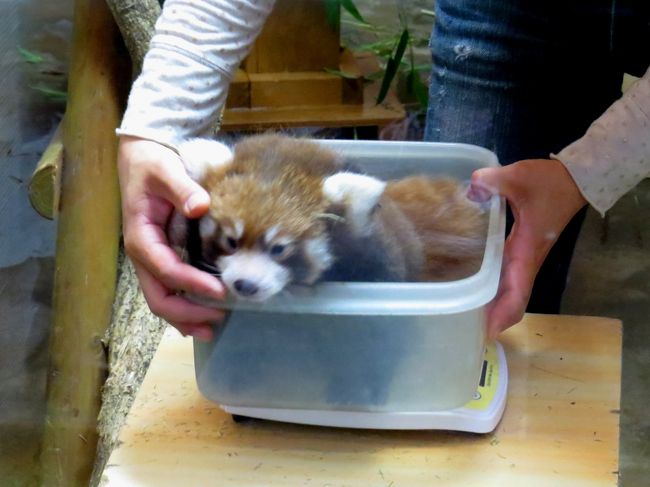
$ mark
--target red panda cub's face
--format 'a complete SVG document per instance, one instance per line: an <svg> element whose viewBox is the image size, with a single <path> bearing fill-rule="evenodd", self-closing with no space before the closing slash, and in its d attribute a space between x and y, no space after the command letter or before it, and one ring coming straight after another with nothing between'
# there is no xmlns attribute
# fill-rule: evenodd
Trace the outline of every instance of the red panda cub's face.
<svg viewBox="0 0 650 487"><path fill-rule="evenodd" d="M229 148L215 141L198 139L184 143L178 151L190 176L204 187L210 195L210 211L199 220L201 266L213 270L237 298L256 301L263 301L278 293L291 283L313 284L333 263L324 217L332 217L327 212L334 206L343 210L343 218L349 231L361 237L371 231L371 216L386 184L371 177L338 171L337 156L313 143L279 136L250 137L232 153ZM185 219L176 213L167 228L171 245L182 255L188 243Z"/></svg>
<svg viewBox="0 0 650 487"><path fill-rule="evenodd" d="M199 222L199 232L201 237L203 258L216 268L229 290L239 298L262 302L282 290L290 283L310 284L317 280L331 262L324 225L318 216L324 211L319 182L313 178L281 177L276 181L267 182L259 180L255 175L230 174L212 184L206 182L211 198L210 211Z"/></svg>

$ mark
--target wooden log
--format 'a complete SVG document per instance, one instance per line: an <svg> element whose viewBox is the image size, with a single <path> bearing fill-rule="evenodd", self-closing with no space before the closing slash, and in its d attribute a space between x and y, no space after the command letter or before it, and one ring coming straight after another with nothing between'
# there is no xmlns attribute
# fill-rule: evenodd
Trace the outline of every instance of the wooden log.
<svg viewBox="0 0 650 487"><path fill-rule="evenodd" d="M74 4L74 28L68 91L69 95L63 130L66 164L62 174L61 195L57 240L56 265L53 294L53 318L50 347L50 370L48 376L47 412L41 456L43 486L87 486L93 464L97 439L96 420L100 402L100 389L105 376L105 355L101 339L110 320L115 287L120 227L120 202L116 169L117 139L114 132L119 120L124 97L119 82L125 67L118 57L119 34L104 0L76 0Z"/></svg>
<svg viewBox="0 0 650 487"><path fill-rule="evenodd" d="M154 32L155 23L161 12L160 5L157 0L106 0L115 20L118 25L127 48L131 57L134 78L140 73L144 57L148 49L149 43Z"/></svg>
<svg viewBox="0 0 650 487"><path fill-rule="evenodd" d="M166 327L166 323L151 313L139 286L135 271L129 259L122 255L120 259L119 276L111 323L105 338L109 350L108 359L109 374L102 391L102 404L98 419L98 429L99 437L94 469L90 484L92 486L100 485L102 473L113 450L118 444L118 436Z"/></svg>
<svg viewBox="0 0 650 487"><path fill-rule="evenodd" d="M52 219L57 215L60 196L60 189L61 175L63 160L63 145L61 124L58 126L48 146L42 155L30 179L28 190L30 202L35 210L41 215L48 219Z"/></svg>

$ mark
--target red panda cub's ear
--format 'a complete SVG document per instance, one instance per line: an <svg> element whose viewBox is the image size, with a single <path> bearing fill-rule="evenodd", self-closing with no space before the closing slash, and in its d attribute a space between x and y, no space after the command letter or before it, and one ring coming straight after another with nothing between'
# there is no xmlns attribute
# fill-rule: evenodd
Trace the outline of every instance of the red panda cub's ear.
<svg viewBox="0 0 650 487"><path fill-rule="evenodd" d="M178 147L178 152L183 163L190 177L199 183L204 180L207 173L220 168L224 168L232 163L233 157L233 153L228 146L215 140L197 138L181 143Z"/></svg>
<svg viewBox="0 0 650 487"><path fill-rule="evenodd" d="M370 176L348 172L339 172L324 179L322 187L324 196L330 203L343 206L345 210L345 217L352 231L358 236L367 236L372 232L371 219L374 210L377 206L386 186L385 182Z"/></svg>

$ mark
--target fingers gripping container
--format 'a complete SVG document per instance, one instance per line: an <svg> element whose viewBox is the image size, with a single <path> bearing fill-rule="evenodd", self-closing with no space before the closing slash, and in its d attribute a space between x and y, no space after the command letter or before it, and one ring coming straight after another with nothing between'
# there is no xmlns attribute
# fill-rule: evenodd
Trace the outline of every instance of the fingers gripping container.
<svg viewBox="0 0 650 487"><path fill-rule="evenodd" d="M472 276L456 281L432 283L323 283L310 287L295 286L261 304L229 301L222 305L229 310L225 321L216 327L214 341L207 343L194 341L196 375L199 388L206 397L230 411L276 411L263 417L291 417L291 412L341 411L375 413L442 411L462 406L472 399L477 390L485 347L486 306L496 294L500 273L504 239L505 205L501 198L494 196L487 205L489 220L485 252L480 270ZM471 145L416 142L346 141L322 140L318 142L338 152L367 174L386 180L417 174L454 177L468 182L474 169L499 165L496 156L488 150Z"/></svg>

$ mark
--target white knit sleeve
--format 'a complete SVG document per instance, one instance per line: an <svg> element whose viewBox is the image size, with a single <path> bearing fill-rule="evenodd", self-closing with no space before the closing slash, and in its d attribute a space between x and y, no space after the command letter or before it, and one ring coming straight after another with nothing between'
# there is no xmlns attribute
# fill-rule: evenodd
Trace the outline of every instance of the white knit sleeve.
<svg viewBox="0 0 650 487"><path fill-rule="evenodd" d="M156 24L156 30L143 64L142 72L133 85L118 135L131 135L152 140L174 148L180 141L210 133L225 102L229 83L233 74L256 38L273 6L274 0L166 0L161 16Z"/></svg>
<svg viewBox="0 0 650 487"><path fill-rule="evenodd" d="M561 161L569 171L586 200L603 215L622 196L636 185L650 173L650 68L644 76L630 87L621 99L616 102L599 118L591 125L584 136L565 148L556 155L550 155Z"/></svg>

